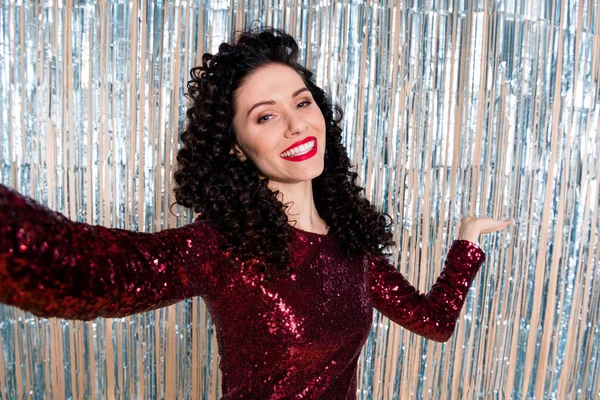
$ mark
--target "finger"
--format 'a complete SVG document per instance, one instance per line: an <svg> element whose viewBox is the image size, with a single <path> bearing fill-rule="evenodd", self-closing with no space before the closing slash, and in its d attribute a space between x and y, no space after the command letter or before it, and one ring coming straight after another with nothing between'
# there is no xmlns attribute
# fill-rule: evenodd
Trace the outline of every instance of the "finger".
<svg viewBox="0 0 600 400"><path fill-rule="evenodd" d="M500 222L504 223L506 222L510 223L513 221L510 219L505 220L489 218L478 217L468 216L464 216L459 220L462 222L466 222L472 220L476 220L479 222L485 223L496 222L500 223Z"/></svg>
<svg viewBox="0 0 600 400"><path fill-rule="evenodd" d="M509 226L512 222L513 221L508 220L506 221L497 221L494 223L491 222L486 226L482 228L481 233L487 233L496 231L504 229Z"/></svg>

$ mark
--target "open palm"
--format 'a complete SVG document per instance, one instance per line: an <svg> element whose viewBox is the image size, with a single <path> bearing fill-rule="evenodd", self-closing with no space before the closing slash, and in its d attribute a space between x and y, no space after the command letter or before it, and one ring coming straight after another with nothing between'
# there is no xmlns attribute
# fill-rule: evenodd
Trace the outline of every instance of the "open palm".
<svg viewBox="0 0 600 400"><path fill-rule="evenodd" d="M512 220L503 220L488 218L480 218L469 216L461 217L458 236L458 240L468 240L477 243L479 239L479 235L482 234L498 231L505 228L511 224Z"/></svg>

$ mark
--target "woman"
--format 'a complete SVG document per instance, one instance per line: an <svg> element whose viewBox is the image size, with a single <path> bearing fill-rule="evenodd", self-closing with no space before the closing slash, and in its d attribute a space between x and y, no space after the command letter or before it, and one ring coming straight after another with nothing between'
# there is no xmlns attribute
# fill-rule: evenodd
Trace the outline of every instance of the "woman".
<svg viewBox="0 0 600 400"><path fill-rule="evenodd" d="M279 399L290 398L352 399L356 396L356 370L358 358L371 326L373 307L407 329L436 341L449 340L470 286L486 256L476 243L480 233L503 229L510 221L464 217L458 237L449 250L443 271L427 295L420 294L383 256L382 250L394 243L385 218L362 195L341 140L341 109L335 117L326 94L314 84L311 73L298 64L298 46L292 37L279 30L248 31L229 44L223 43L215 55L204 54L202 66L194 68L188 90L193 103L188 112L188 124L181 136L183 146L177 156L179 168L175 174L177 203L201 213L193 224L155 233L139 233L74 222L0 185L0 300L40 316L88 320L99 317L119 317L162 307L193 296L202 296L215 322L223 377L223 398Z"/></svg>

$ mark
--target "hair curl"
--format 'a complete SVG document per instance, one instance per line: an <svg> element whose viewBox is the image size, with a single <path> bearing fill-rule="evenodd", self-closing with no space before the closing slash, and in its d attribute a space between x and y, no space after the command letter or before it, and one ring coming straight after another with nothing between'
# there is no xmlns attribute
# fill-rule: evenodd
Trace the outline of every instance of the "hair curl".
<svg viewBox="0 0 600 400"><path fill-rule="evenodd" d="M226 239L222 250L230 253L239 262L256 261L268 281L275 273L287 272L290 257L288 247L293 229L290 225L285 211L289 204L283 204L276 196L280 193L267 188L268 178L259 178L259 171L250 160L241 161L231 151L235 142L235 134L233 126L234 108L233 95L251 72L266 65L275 63L291 67L300 75L322 113L326 123L326 144L323 173L312 181L314 198L318 213L330 227L329 235L334 236L347 255L381 254L386 247L392 245L391 216L377 211L361 193L364 189L355 184L358 174L351 171L352 166L342 141L342 131L339 125L344 113L338 105L333 106L323 90L316 85L309 70L298 63L299 49L293 37L279 29L265 28L243 32L230 43L221 43L216 54L204 53L201 65L191 69L187 97L193 101L187 112L187 125L180 136L183 144L177 155L178 167L174 174L176 203L200 213L198 219L211 221Z"/></svg>

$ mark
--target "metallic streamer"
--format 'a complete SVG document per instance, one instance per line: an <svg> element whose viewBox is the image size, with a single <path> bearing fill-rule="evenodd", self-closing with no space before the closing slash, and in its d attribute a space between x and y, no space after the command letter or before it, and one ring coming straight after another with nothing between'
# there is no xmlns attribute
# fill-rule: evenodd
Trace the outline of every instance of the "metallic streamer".
<svg viewBox="0 0 600 400"><path fill-rule="evenodd" d="M394 262L414 285L426 292L436 278L460 216L469 214L514 219L511 230L483 237L482 246L489 256L472 289L453 338L446 344L429 342L376 315L371 335L361 355L358 394L360 399L453 398L600 398L600 254L599 250L600 56L600 3L594 0L551 2L295 0L173 1L3 1L0 10L0 160L0 180L75 220L128 229L154 231L191 222L191 212L175 207L171 216L173 164L186 108L183 95L191 67L200 63L202 52L216 52L218 44L254 21L286 29L299 40L303 62L316 73L317 81L345 111L344 140L369 199L395 218ZM40 319L12 307L0 306L0 398L215 398L221 395L215 331L203 301L197 297L157 311L121 319L84 322Z"/></svg>

